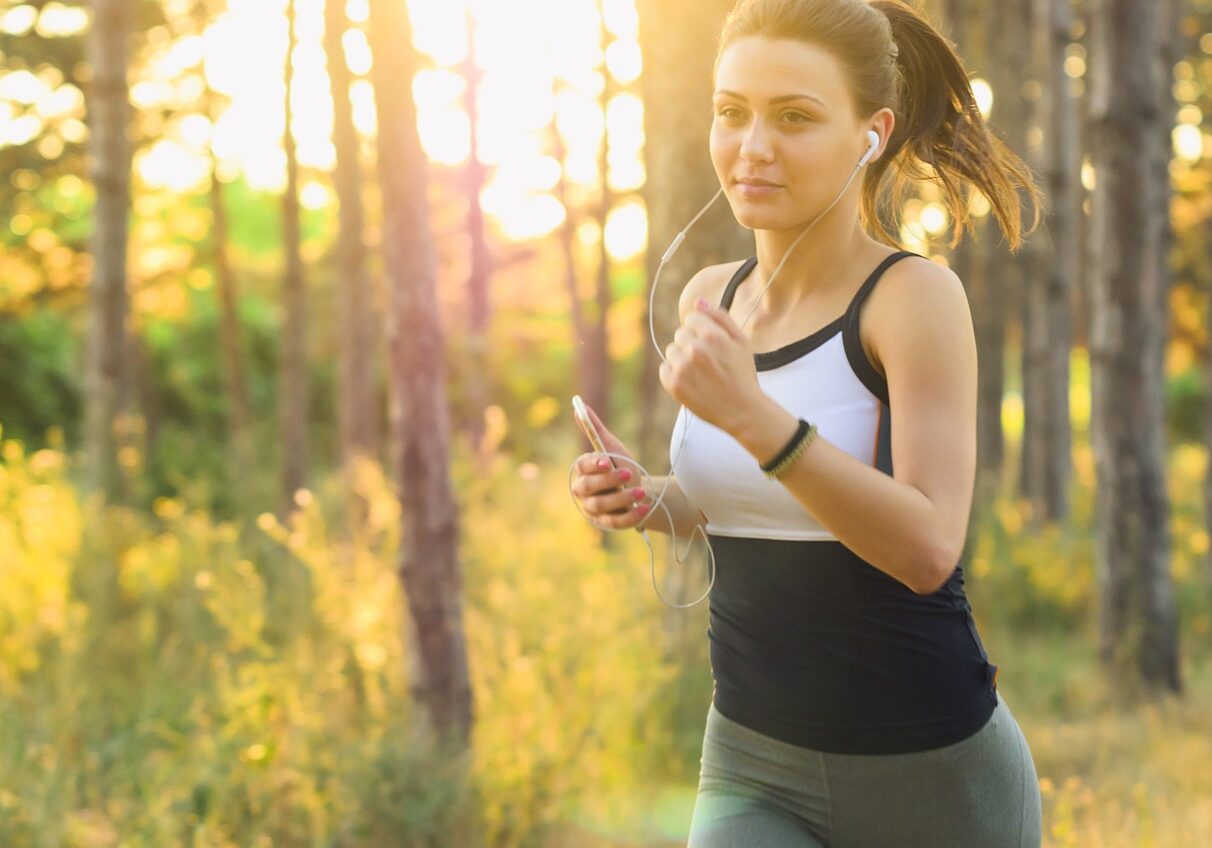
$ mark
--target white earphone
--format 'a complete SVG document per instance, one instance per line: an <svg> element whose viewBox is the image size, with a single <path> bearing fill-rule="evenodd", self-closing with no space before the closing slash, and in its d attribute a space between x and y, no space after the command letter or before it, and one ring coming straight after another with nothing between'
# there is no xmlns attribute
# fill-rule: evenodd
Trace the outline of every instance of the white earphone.
<svg viewBox="0 0 1212 848"><path fill-rule="evenodd" d="M747 323L765 292L771 286L794 249L815 224L836 205L859 171L875 155L880 143L880 136L874 129L865 133L870 145L852 171L846 183L830 205L811 222L789 246L748 313L740 323L742 327ZM656 288L662 271L684 240L688 231L724 192L722 185L715 195L676 236L660 259L650 290L649 315L650 337L662 361L665 357L656 339L653 318ZM687 608L695 606L709 595L715 581L715 559L704 525L696 525L691 534L691 542L696 532L702 536L708 548L710 581L706 590L695 601L688 603L670 603L658 589L655 574L655 556L643 522L636 525L649 549L652 584L657 595L668 606L675 608ZM663 501L670 482L674 479L676 463L681 453L692 419L687 409L687 419L677 451L673 458L663 487L651 505L649 515L659 506L665 510L672 530L672 516ZM681 555L676 552L676 533L671 532L671 541L674 547L676 561L680 564L685 562L685 555L690 549L689 541ZM645 491L651 491L653 487L650 475L640 466ZM635 459L610 452L603 453L616 459L635 463ZM569 485L570 491L576 464L576 459L569 469ZM572 495L574 505L588 518L577 497Z"/></svg>
<svg viewBox="0 0 1212 848"><path fill-rule="evenodd" d="M861 167L867 163L875 153L878 148L880 141L880 135L874 130L868 130L866 135L869 141L869 146L857 166Z"/></svg>

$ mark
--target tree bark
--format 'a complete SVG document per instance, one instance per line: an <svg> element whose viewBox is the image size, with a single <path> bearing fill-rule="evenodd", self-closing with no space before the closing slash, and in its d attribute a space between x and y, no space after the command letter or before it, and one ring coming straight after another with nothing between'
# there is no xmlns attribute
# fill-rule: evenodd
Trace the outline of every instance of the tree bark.
<svg viewBox="0 0 1212 848"><path fill-rule="evenodd" d="M712 117L710 100L714 85L712 69L717 38L734 0L710 0L706 2L639 0L639 31L644 69L641 79L644 113L646 182L643 191L648 214L649 244L647 263L650 286L660 258L669 244L720 187L709 156L708 139ZM736 222L725 197L720 197L694 228L662 273L653 309L657 345L664 351L678 325L677 305L680 292L692 275L705 266L744 258L754 253L753 235ZM664 397L658 378L660 359L649 338L649 316L646 308L643 319L644 359L640 392L640 432L637 444L642 456L667 456L669 438L677 407Z"/></svg>
<svg viewBox="0 0 1212 848"><path fill-rule="evenodd" d="M243 491L251 460L250 406L243 354L241 348L237 285L228 253L228 221L226 212L224 187L218 176L218 160L211 154L212 169L210 195L213 222L212 227L212 255L219 310L219 339L224 365L224 381L228 400L227 404L229 484L234 492Z"/></svg>
<svg viewBox="0 0 1212 848"><path fill-rule="evenodd" d="M90 324L85 373L85 453L88 487L114 501L123 495L122 473L118 461L119 440L117 428L127 401L129 377L126 357L128 216L130 207L131 148L127 135L130 114L127 75L127 43L132 22L131 0L93 0L94 18L86 43L94 75L86 94L91 168L96 197L92 239L93 276L89 294Z"/></svg>
<svg viewBox="0 0 1212 848"><path fill-rule="evenodd" d="M417 669L409 684L436 731L464 748L470 742L472 701L461 606L461 573L457 556L458 520L448 469L449 414L445 391L446 365L436 293L436 257L429 226L426 165L420 145L411 85L417 66L405 4L392 0L371 0L369 33L374 59L372 71L379 127L378 148L383 204L385 257L391 292L387 317L392 391L391 416L393 436L397 444L403 529L400 574L409 607Z"/></svg>
<svg viewBox="0 0 1212 848"><path fill-rule="evenodd" d="M585 344L586 365L581 392L585 400L596 410L603 421L612 420L610 384L611 380L611 364L609 356L608 316L612 301L610 286L611 263L605 236L608 217L616 199L609 185L609 122L605 120L599 152L600 189L595 217L599 228L598 255L595 296ZM600 70L605 80L600 100L603 116L607 116L610 101L619 90L604 60L611 37L603 18L600 30L603 61Z"/></svg>
<svg viewBox="0 0 1212 848"><path fill-rule="evenodd" d="M1092 149L1096 180L1091 256L1094 262L1091 344L1093 403L1092 430L1098 485L1097 561L1100 596L1100 654L1121 686L1127 671L1151 690L1180 690L1176 612L1169 566L1171 546L1164 469L1163 393L1164 346L1170 284L1161 223L1155 220L1171 190L1157 166L1158 146L1169 117L1160 107L1171 74L1162 72L1159 47L1164 19L1160 5L1120 0L1098 0L1091 15Z"/></svg>
<svg viewBox="0 0 1212 848"><path fill-rule="evenodd" d="M285 123L283 139L287 170L287 182L282 201L283 249L285 262L283 286L283 311L284 317L279 368L279 395L278 404L282 475L282 516L288 515L295 507L295 493L305 485L307 462L307 422L308 403L305 336L306 326L306 300L301 253L298 187L298 165L292 127L291 99L294 80L292 59L296 42L295 19L295 0L287 0L288 44L285 66Z"/></svg>
<svg viewBox="0 0 1212 848"><path fill-rule="evenodd" d="M371 316L369 280L366 265L365 231L359 141L353 121L350 88L353 78L346 61L342 38L349 25L344 0L326 0L324 44L334 110L334 144L336 155L334 181L339 207L339 222L336 251L336 308L339 330L338 346L340 366L339 397L339 443L342 472L345 482L351 522L355 527L361 523L364 507L356 493L354 474L358 458L376 458L378 454L378 419L373 366L377 335Z"/></svg>
<svg viewBox="0 0 1212 848"><path fill-rule="evenodd" d="M479 454L485 429L485 413L490 401L488 376L491 372L489 365L488 335L491 316L489 285L493 270L493 258L489 248L481 197L487 178L487 169L478 156L479 141L478 98L481 74L476 59L474 20L469 6L467 12L468 49L463 78L467 81L464 97L464 108L468 116L470 131L470 153L465 171L465 192L467 200L466 230L470 241L470 268L468 280L468 290L470 307L468 344L472 362L467 372L470 421L468 433L473 455Z"/></svg>
<svg viewBox="0 0 1212 848"><path fill-rule="evenodd" d="M1050 203L1044 227L1036 237L1035 268L1026 285L1023 355L1025 426L1022 457L1023 495L1032 500L1036 517L1053 521L1063 520L1068 511L1068 485L1071 478L1071 452L1069 390L1069 356L1072 340L1072 293L1076 291L1080 277L1080 244L1077 231L1079 170L1076 116L1064 63L1072 23L1068 0L1033 0L1032 45L1039 86L1035 107L1037 144L1031 146L1032 164L1043 175Z"/></svg>

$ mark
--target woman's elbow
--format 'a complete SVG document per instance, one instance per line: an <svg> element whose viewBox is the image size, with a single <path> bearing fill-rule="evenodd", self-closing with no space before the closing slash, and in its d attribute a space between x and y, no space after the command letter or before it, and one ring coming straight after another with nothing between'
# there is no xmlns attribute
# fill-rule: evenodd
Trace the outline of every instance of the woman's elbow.
<svg viewBox="0 0 1212 848"><path fill-rule="evenodd" d="M917 594L922 596L933 594L941 589L950 579L958 564L961 552L950 546L944 545L938 545L933 548L927 556L923 557L922 564L918 571L918 578L910 588Z"/></svg>

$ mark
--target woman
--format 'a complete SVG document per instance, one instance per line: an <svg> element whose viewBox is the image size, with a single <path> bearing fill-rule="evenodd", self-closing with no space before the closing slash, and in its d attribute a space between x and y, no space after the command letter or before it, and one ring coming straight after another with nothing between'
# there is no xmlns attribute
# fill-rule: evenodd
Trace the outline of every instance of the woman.
<svg viewBox="0 0 1212 848"><path fill-rule="evenodd" d="M1013 250L1021 244L1019 189L1039 214L1039 196L1027 167L989 132L976 108L965 70L949 44L911 8L898 0L741 0L724 25L716 62L710 152L736 220L755 233L756 257L702 270L689 281L680 299L681 323L660 370L661 385L682 406L672 444L687 435L666 499L673 522L646 513L652 492L637 488L639 466L599 467L600 454L578 458L573 492L596 523L615 530L643 525L684 538L703 521L716 558L709 633L715 692L708 713L689 847L843 846L1036 846L1042 838L1038 781L1028 746L1004 699L972 618L960 567L975 474L977 365L972 323L963 287L951 270L900 249L876 213L883 196L892 222L911 179L935 175L959 236L968 220L968 189L983 193ZM864 179L847 182L865 155L871 130L877 135ZM625 446L593 415L609 451L629 457ZM687 413L702 420L686 433Z"/></svg>

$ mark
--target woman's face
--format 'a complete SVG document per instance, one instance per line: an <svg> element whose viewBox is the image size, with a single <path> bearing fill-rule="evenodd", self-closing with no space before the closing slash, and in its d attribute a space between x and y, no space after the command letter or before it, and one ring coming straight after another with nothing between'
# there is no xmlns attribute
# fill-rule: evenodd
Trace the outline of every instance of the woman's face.
<svg viewBox="0 0 1212 848"><path fill-rule="evenodd" d="M795 40L747 37L727 45L717 65L710 144L712 162L737 220L748 229L790 229L808 222L825 210L842 188L867 147L866 130L871 127L856 116L840 63L824 49Z"/></svg>

